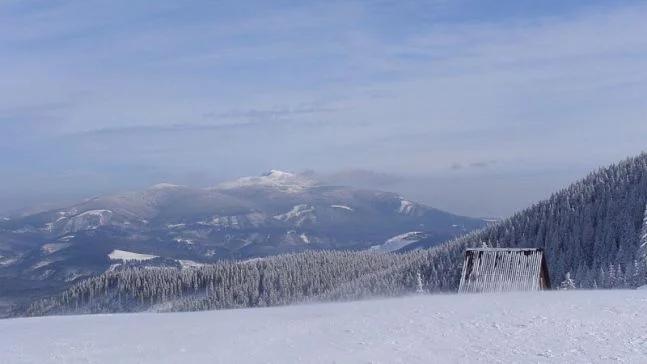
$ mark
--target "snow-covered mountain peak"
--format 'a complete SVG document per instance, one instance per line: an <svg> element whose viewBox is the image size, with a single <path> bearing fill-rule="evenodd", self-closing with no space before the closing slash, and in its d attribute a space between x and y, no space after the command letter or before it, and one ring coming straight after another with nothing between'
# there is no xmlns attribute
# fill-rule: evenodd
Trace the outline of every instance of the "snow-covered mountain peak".
<svg viewBox="0 0 647 364"><path fill-rule="evenodd" d="M318 184L314 180L303 175L273 169L259 176L243 177L233 181L222 183L216 187L228 189L244 187L253 187L257 186L262 187L270 187L279 189L288 192L299 192L306 188Z"/></svg>

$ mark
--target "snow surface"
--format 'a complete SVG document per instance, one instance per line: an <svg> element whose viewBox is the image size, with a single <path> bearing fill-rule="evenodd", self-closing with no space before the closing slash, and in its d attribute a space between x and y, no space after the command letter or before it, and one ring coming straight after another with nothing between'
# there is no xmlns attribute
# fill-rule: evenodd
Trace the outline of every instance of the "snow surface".
<svg viewBox="0 0 647 364"><path fill-rule="evenodd" d="M104 218L107 215L111 215L113 212L110 210L103 209L100 209L96 210L92 210L86 211L75 216L75 217L92 216L96 216L100 218Z"/></svg>
<svg viewBox="0 0 647 364"><path fill-rule="evenodd" d="M42 252L47 254L51 254L69 247L73 244L70 243L47 243L42 246L41 249Z"/></svg>
<svg viewBox="0 0 647 364"><path fill-rule="evenodd" d="M180 223L176 224L167 224L167 228L172 229L177 229L186 227L186 224L184 223Z"/></svg>
<svg viewBox="0 0 647 364"><path fill-rule="evenodd" d="M50 232L53 230L54 224L55 223L46 223L44 227L44 230Z"/></svg>
<svg viewBox="0 0 647 364"><path fill-rule="evenodd" d="M149 260L157 257L158 256L152 255L136 253L122 250L113 250L108 256L111 260L134 261L140 261Z"/></svg>
<svg viewBox="0 0 647 364"><path fill-rule="evenodd" d="M302 226L304 223L309 221L312 222L316 220L315 207L305 204L300 204L294 206L291 210L285 213L273 216L273 218L280 221L289 222L294 222L296 226Z"/></svg>
<svg viewBox="0 0 647 364"><path fill-rule="evenodd" d="M0 267L6 267L16 263L17 261L18 263L18 258L6 258L0 255Z"/></svg>
<svg viewBox="0 0 647 364"><path fill-rule="evenodd" d="M0 362L7 363L459 363L593 363L604 362L645 363L647 358L647 315L643 314L647 303L647 291L561 291L489 295L425 295L383 300L189 313L158 314L154 313L9 319L0 321Z"/></svg>
<svg viewBox="0 0 647 364"><path fill-rule="evenodd" d="M308 236L304 233L303 233L299 235L301 236L300 237L303 242L307 244L310 244L310 240Z"/></svg>
<svg viewBox="0 0 647 364"><path fill-rule="evenodd" d="M403 248L408 245L419 241L425 237L423 232L408 232L391 238L387 240L384 244L370 247L373 250L377 250L386 252L390 252L398 250Z"/></svg>
<svg viewBox="0 0 647 364"><path fill-rule="evenodd" d="M332 208L345 209L343 210L352 211L350 212L354 211L353 208L350 207L345 205L331 205Z"/></svg>
<svg viewBox="0 0 647 364"><path fill-rule="evenodd" d="M196 262L192 260L183 260L179 259L181 260L176 260L181 266L183 269L187 269L198 268L203 266L206 264Z"/></svg>
<svg viewBox="0 0 647 364"><path fill-rule="evenodd" d="M72 217L67 221L64 227L64 232L75 232L77 231L94 229L109 224L113 215L113 211L104 209L99 209L97 210L89 210Z"/></svg>
<svg viewBox="0 0 647 364"><path fill-rule="evenodd" d="M174 242L175 241L180 244L194 245L194 241L191 239L190 239L179 237L175 238L174 237Z"/></svg>
<svg viewBox="0 0 647 364"><path fill-rule="evenodd" d="M415 208L415 204L412 202L401 198L400 202L400 206L397 211L401 214L405 215L409 215L413 212Z"/></svg>
<svg viewBox="0 0 647 364"><path fill-rule="evenodd" d="M47 266L51 264L61 260L61 258L57 258L59 259L45 259L41 261L38 262L31 267L32 270L36 270Z"/></svg>

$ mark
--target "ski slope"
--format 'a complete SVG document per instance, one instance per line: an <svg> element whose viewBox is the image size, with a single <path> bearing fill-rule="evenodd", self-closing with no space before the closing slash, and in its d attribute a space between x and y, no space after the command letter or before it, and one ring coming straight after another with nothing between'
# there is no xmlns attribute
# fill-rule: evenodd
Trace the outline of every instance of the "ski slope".
<svg viewBox="0 0 647 364"><path fill-rule="evenodd" d="M33 318L0 320L0 362L5 363L426 363L523 362L534 363L647 362L647 290L619 291L558 291L538 293L515 293L492 295L428 295L368 301L189 313L158 314L154 313Z"/></svg>

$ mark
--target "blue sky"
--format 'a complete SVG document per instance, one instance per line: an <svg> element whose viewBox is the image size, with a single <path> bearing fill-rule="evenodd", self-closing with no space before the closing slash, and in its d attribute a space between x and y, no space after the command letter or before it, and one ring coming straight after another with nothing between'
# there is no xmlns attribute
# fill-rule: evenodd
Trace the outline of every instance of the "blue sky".
<svg viewBox="0 0 647 364"><path fill-rule="evenodd" d="M647 141L647 24L647 3L635 1L230 1L4 1L0 6L0 212L47 203L59 203L99 193L138 188L163 181L202 186L243 175L254 175L272 168L346 176L363 185L397 191L434 206L469 215L504 216L539 199L597 167L640 152Z"/></svg>

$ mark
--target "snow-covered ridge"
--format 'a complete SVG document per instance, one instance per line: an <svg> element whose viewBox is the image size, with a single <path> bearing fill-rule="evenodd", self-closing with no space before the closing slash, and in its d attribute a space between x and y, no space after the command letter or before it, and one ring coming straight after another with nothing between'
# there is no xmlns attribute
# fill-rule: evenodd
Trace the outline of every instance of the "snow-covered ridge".
<svg viewBox="0 0 647 364"><path fill-rule="evenodd" d="M299 192L305 189L316 185L316 181L302 175L298 175L293 173L277 170L272 170L260 176L247 177L243 177L233 181L221 183L217 186L218 188L229 189L245 187L254 187L256 186L276 188L285 192Z"/></svg>

